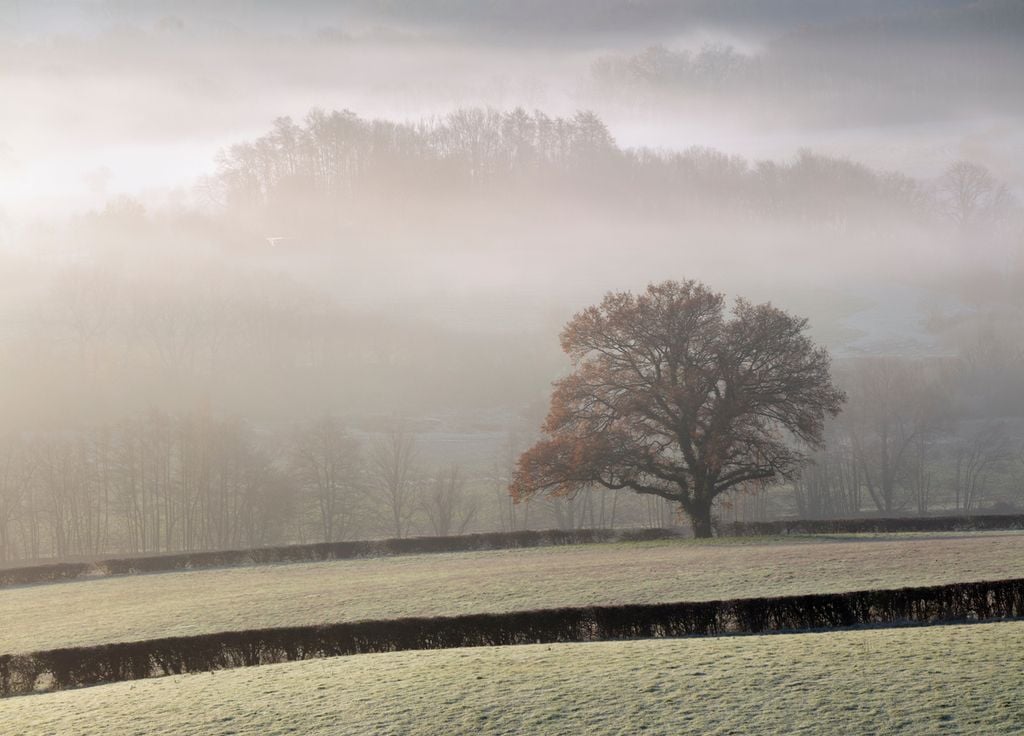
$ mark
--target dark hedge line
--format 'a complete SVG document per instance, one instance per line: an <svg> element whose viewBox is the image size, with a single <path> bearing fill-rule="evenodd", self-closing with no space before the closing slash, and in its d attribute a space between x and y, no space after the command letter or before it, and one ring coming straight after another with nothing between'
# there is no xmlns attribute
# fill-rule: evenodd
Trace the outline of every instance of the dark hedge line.
<svg viewBox="0 0 1024 736"><path fill-rule="evenodd" d="M680 536L680 531L671 529L641 529L629 530L583 529L484 533L443 537L423 537L281 546L243 550L212 551L111 559L95 562L62 563L5 569L0 569L0 587L23 584L56 582L85 577L122 575L256 564L321 561L408 554L456 552L625 541L655 540Z"/></svg>
<svg viewBox="0 0 1024 736"><path fill-rule="evenodd" d="M96 562L73 562L0 569L0 587L25 584L59 582L82 578L260 564L321 561L407 554L436 553L627 541L657 540L682 536L680 529L638 529L628 530L582 529L483 533L444 537L423 537L293 545L252 549L197 552L108 559ZM721 536L766 536L799 534L871 533L1024 529L1024 515L987 515L977 516L833 519L829 520L787 520L768 522L744 522L719 524L717 530Z"/></svg>
<svg viewBox="0 0 1024 736"><path fill-rule="evenodd" d="M807 520L785 520L766 522L742 522L719 525L719 533L723 536L765 536L798 534L865 533L1005 530L1024 529L1024 515L979 515L973 516L912 517L898 518L862 518Z"/></svg>
<svg viewBox="0 0 1024 736"><path fill-rule="evenodd" d="M158 676L362 653L483 646L790 631L872 625L920 624L1018 617L1024 615L1024 579L899 589L722 601L550 609L505 613L355 622L326 625L238 631L0 656L0 695L7 696Z"/></svg>

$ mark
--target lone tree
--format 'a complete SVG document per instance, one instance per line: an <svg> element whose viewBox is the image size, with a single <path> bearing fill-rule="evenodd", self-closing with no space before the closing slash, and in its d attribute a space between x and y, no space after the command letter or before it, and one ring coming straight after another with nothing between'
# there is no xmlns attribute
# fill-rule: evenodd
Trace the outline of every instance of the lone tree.
<svg viewBox="0 0 1024 736"><path fill-rule="evenodd" d="M715 497L741 484L792 478L806 461L805 449L821 447L825 415L837 415L846 396L832 384L829 355L805 335L806 322L768 304L754 305L740 298L727 316L724 297L696 281L667 281L649 286L644 294L609 293L600 304L575 315L561 334L562 349L571 357L574 371L555 383L550 410L543 429L547 437L522 454L509 490L517 502L540 493L566 496L595 485L653 495L678 503L692 521L696 537L712 535L711 510Z"/></svg>

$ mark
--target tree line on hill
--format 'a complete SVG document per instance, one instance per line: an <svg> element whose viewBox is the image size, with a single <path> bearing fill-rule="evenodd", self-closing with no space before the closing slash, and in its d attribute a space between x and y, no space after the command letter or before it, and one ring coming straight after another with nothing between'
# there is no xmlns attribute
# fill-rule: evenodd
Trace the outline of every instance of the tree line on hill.
<svg viewBox="0 0 1024 736"><path fill-rule="evenodd" d="M462 471L455 465L425 477L416 464L414 435L400 427L379 436L366 449L331 416L299 427L287 438L267 437L238 421L220 419L201 413L176 417L154 412L108 426L58 435L12 438L0 446L0 561L132 553L236 549L306 541L332 542L389 533L399 538L408 535L413 517L422 517L434 535L444 536L465 531L477 512L477 499L467 496Z"/></svg>
<svg viewBox="0 0 1024 736"><path fill-rule="evenodd" d="M270 132L252 141L231 145L220 154L217 174L205 180L203 191L220 207L250 221L299 223L312 211L321 225L328 214L337 222L357 217L368 202L405 200L437 202L453 194L477 207L482 198L500 196L505 203L523 199L540 204L555 192L571 201L591 201L649 215L654 212L677 220L702 219L724 212L753 219L792 219L883 230L898 222L911 224L952 222L988 233L1019 224L1017 205L1007 186L980 165L966 161L952 163L937 181L927 181L804 150L793 161L752 161L702 146L676 151L619 147L603 120L593 112L581 111L570 117L550 116L540 111L463 108L442 117L406 122L363 118L350 110L311 110L300 124L287 116L276 119Z"/></svg>
<svg viewBox="0 0 1024 736"><path fill-rule="evenodd" d="M290 425L258 426L201 412L172 415L154 411L74 431L10 433L0 443L0 562L225 549L417 535L447 536L466 532L548 528L666 527L686 524L672 504L626 492L591 489L570 498L544 498L516 505L507 494L514 461L529 435L511 436L489 464L459 465L425 453L415 426L395 424L370 432L352 430L331 416ZM825 445L792 484L765 489L742 486L718 499L714 515L722 522L763 520L779 516L814 518L982 513L1019 510L1024 503L1024 426L993 412L987 402L1002 401L1005 414L1021 416L1024 407L1010 407L1010 397L1020 396L1019 375L990 361L873 359L840 362L836 380L850 395L846 410L827 425Z"/></svg>
<svg viewBox="0 0 1024 736"><path fill-rule="evenodd" d="M1021 499L1019 487L1024 480L1024 406L1019 405L1024 393L1012 365L1021 354L1003 350L1007 346L989 343L990 354L984 355L985 340L961 359L916 359L875 358L852 361L840 365L840 382L848 389L849 401L846 409L826 429L826 444L793 485L793 497L798 517L807 518L852 517L867 509L880 515L907 514L926 515L939 509L958 514L976 513L983 508L1014 510Z"/></svg>
<svg viewBox="0 0 1024 736"><path fill-rule="evenodd" d="M468 467L424 454L412 425L396 421L374 432L355 432L330 415L286 428L258 428L241 421L216 417L204 412L174 415L153 411L106 425L59 433L13 434L0 439L0 563L176 552L198 552L421 535L448 537L481 530L511 532L532 529L610 529L616 527L666 527L676 521L667 507L613 494L541 501L517 508L506 493L515 446L499 451L489 467Z"/></svg>
<svg viewBox="0 0 1024 736"><path fill-rule="evenodd" d="M591 75L602 95L656 109L698 102L776 121L781 114L799 120L857 126L954 119L970 108L1016 116L1024 102L1013 73L1023 60L1018 37L1024 17L1018 4L1004 0L988 0L954 7L917 8L917 12L867 13L859 19L794 27L751 50L740 50L721 42L688 49L667 41L633 53L612 53L601 56L592 64Z"/></svg>

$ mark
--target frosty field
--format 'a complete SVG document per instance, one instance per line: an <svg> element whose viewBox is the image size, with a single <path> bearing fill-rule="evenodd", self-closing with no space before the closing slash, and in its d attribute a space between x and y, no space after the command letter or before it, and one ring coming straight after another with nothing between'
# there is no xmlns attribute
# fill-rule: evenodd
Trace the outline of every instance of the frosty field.
<svg viewBox="0 0 1024 736"><path fill-rule="evenodd" d="M575 546L261 566L97 579L0 589L0 652L5 653L232 630L365 619L507 611L573 605L633 603L768 596L949 583L1024 576L1024 532L900 535L868 537L693 541Z"/></svg>
<svg viewBox="0 0 1024 736"><path fill-rule="evenodd" d="M362 655L117 684L0 701L0 720L6 732L32 736L116 736L157 733L167 736L267 736L289 734L696 734L980 734L1018 734L1024 722L1024 621L989 624L740 637L548 645Z"/></svg>

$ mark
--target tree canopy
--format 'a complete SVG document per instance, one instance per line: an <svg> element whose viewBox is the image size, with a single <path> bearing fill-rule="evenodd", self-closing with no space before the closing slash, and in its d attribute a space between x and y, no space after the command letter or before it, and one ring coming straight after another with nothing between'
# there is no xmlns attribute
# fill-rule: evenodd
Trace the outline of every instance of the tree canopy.
<svg viewBox="0 0 1024 736"><path fill-rule="evenodd" d="M739 298L728 315L724 296L695 281L652 283L643 294L609 293L602 302L575 315L562 332L561 345L573 362L573 372L556 382L544 428L545 437L521 456L509 490L518 501L540 493L568 495L595 485L653 495L676 502L691 519L697 536L711 536L711 504L716 497L742 484L770 482L794 477L806 461L806 449L821 446L825 417L838 414L846 396L832 383L829 352L813 343L806 333L807 322L769 304L756 305Z"/></svg>

